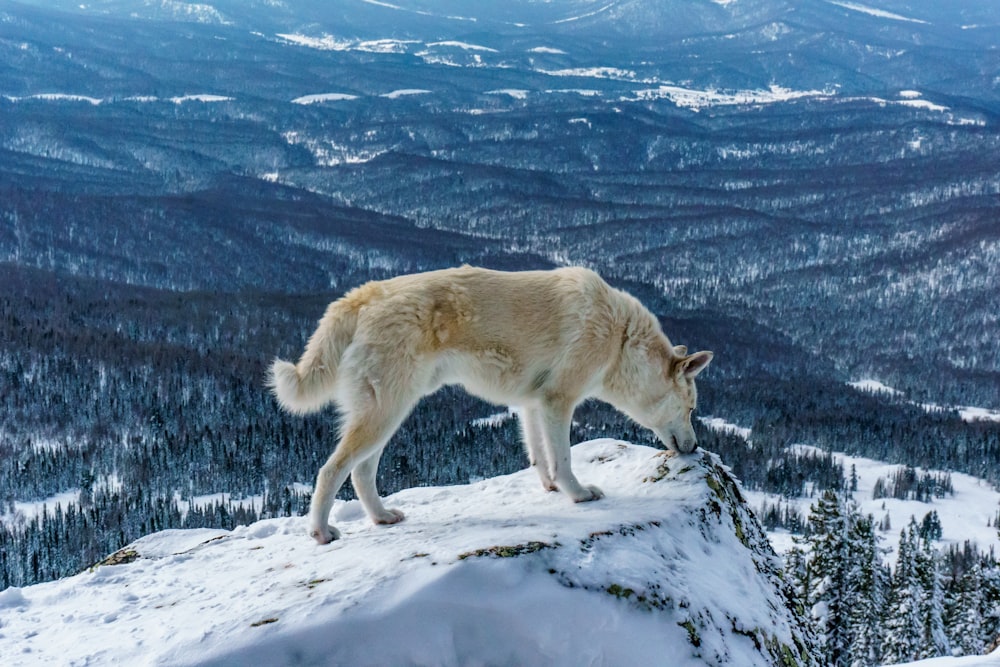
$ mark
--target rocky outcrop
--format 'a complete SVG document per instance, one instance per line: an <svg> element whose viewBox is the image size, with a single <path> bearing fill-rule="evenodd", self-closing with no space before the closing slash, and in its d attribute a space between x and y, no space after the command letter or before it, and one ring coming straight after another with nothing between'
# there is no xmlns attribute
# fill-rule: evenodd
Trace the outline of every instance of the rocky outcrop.
<svg viewBox="0 0 1000 667"><path fill-rule="evenodd" d="M0 620L0 653L69 662L132 662L182 664L242 664L462 665L473 664L768 666L814 665L800 610L793 607L780 562L732 476L713 454L701 451L682 457L613 440L598 440L573 447L574 467L582 481L601 485L607 496L598 502L574 504L557 493L545 493L531 469L463 486L409 489L387 499L408 517L397 526L371 526L356 502L337 502L333 517L345 537L324 548L311 544L301 518L268 520L232 531L169 531L149 536L122 550L128 554L77 576L20 590L17 615Z"/></svg>

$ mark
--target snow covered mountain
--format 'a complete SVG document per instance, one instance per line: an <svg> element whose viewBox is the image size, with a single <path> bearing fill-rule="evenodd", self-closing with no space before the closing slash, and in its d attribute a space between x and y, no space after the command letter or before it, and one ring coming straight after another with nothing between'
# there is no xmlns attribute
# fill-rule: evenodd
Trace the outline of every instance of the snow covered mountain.
<svg viewBox="0 0 1000 667"><path fill-rule="evenodd" d="M390 528L371 526L356 502L339 501L333 512L346 538L321 548L307 540L301 518L267 520L229 532L218 530L165 531L142 538L96 567L73 577L0 593L0 651L7 665L72 664L247 664L456 665L485 664L738 666L814 664L795 609L790 607L778 560L744 499L739 485L711 453L672 457L658 450L607 439L586 442L573 449L574 467L583 479L600 484L609 496L600 502L574 505L558 494L544 494L530 469L464 486L410 489L394 495L392 503L407 512L407 521Z"/></svg>

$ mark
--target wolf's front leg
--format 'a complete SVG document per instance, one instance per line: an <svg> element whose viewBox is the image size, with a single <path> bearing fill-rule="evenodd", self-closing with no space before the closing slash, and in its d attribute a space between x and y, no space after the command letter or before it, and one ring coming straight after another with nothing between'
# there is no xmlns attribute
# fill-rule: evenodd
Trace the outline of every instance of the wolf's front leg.
<svg viewBox="0 0 1000 667"><path fill-rule="evenodd" d="M583 486L573 474L571 467L570 428L572 413L572 406L547 406L542 409L541 423L543 428L545 445L550 463L552 476L558 489L577 502L596 500L605 496L597 486Z"/></svg>
<svg viewBox="0 0 1000 667"><path fill-rule="evenodd" d="M543 424L540 411L536 408L526 408L521 409L519 416L521 422L523 442L529 459L530 465L535 468L543 487L547 491L556 491L557 487L552 474L552 467L548 451L544 443Z"/></svg>

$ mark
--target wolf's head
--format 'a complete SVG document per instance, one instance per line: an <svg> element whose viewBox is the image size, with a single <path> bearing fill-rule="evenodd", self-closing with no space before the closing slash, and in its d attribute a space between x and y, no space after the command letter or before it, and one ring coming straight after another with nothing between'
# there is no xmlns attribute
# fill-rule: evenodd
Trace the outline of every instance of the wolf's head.
<svg viewBox="0 0 1000 667"><path fill-rule="evenodd" d="M698 447L697 439L691 421L692 415L697 405L697 389L694 378L712 361L713 353L709 351L701 351L688 355L684 346L676 346L669 362L664 365L664 377L668 386L667 390L655 409L652 429L657 436L668 448L683 453L690 453Z"/></svg>
<svg viewBox="0 0 1000 667"><path fill-rule="evenodd" d="M639 357L631 367L631 376L623 384L627 389L619 407L638 423L654 432L665 446L680 453L689 453L696 450L698 442L690 419L697 405L697 390L694 379L712 361L713 353L705 350L688 355L685 346L672 346L665 343L661 345L655 344L632 352Z"/></svg>

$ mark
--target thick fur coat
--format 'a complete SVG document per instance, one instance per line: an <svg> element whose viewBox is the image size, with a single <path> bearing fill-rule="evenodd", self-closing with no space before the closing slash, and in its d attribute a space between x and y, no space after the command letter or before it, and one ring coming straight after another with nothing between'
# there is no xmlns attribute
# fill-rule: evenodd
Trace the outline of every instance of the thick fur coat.
<svg viewBox="0 0 1000 667"><path fill-rule="evenodd" d="M420 398L446 384L461 384L467 391L494 403L519 407L525 447L545 489L561 491L577 502L598 499L604 494L597 487L581 485L571 470L569 431L574 407L590 396L608 402L656 434L666 446L686 454L697 446L690 418L698 400L694 378L712 359L711 351L688 355L684 346L672 346L653 315L633 297L608 285L596 273L579 267L547 271L503 272L467 267L409 275L362 285L329 306L297 364L277 359L272 366L270 385L282 408L303 415L335 402L343 417L341 440L318 474L310 512L310 534L322 544L339 535L327 522L334 498L349 473L365 512L375 523L395 523L404 517L398 510L384 508L375 486L375 474L383 447Z"/></svg>

